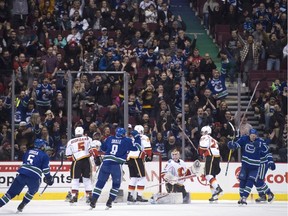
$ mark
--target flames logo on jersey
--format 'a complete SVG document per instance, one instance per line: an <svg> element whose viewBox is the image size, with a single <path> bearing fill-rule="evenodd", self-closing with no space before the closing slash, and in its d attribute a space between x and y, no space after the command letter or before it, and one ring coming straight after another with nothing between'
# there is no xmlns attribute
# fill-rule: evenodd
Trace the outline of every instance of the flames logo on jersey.
<svg viewBox="0 0 288 216"><path fill-rule="evenodd" d="M241 169L241 167L238 167L235 171L235 176L238 182L233 185L233 188L239 188L239 179L238 179Z"/></svg>

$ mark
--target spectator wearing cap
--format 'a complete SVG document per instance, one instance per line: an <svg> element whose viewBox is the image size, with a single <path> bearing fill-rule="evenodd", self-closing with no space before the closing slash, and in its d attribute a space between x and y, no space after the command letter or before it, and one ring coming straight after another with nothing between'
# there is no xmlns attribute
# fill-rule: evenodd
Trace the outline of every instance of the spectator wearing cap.
<svg viewBox="0 0 288 216"><path fill-rule="evenodd" d="M133 53L134 53L137 60L139 62L147 52L147 48L144 47L144 41L141 39L139 39L137 45L138 46L134 48Z"/></svg>
<svg viewBox="0 0 288 216"><path fill-rule="evenodd" d="M72 28L71 24L71 20L70 19L67 11L63 11L60 16L58 20L57 18L57 28L61 30L71 30Z"/></svg>
<svg viewBox="0 0 288 216"><path fill-rule="evenodd" d="M101 34L98 38L98 43L101 48L104 48L107 43L108 39L108 31L106 27L102 27L101 30Z"/></svg>
<svg viewBox="0 0 288 216"><path fill-rule="evenodd" d="M15 144L16 142L19 146L24 145L29 146L29 142L32 141L31 132L30 134L27 130L27 123L25 121L21 121L19 124L18 128L15 131Z"/></svg>

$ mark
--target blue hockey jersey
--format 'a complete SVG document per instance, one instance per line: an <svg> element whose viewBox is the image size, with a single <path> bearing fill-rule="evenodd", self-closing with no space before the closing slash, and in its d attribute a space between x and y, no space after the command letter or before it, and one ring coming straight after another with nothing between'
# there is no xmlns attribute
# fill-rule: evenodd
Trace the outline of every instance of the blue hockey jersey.
<svg viewBox="0 0 288 216"><path fill-rule="evenodd" d="M250 141L250 139L248 135L246 135L241 137L236 141L235 145L236 143L237 148L241 147L242 159L242 163L247 165L250 166L254 166L252 167L258 166L259 168L260 164L261 158L266 150L265 145L265 141L262 139L258 137L259 138L256 138L254 142Z"/></svg>
<svg viewBox="0 0 288 216"><path fill-rule="evenodd" d="M115 136L109 136L101 146L101 151L105 152L105 154L103 158L103 164L121 164L125 163L127 156L128 152L131 151L136 151L141 150L141 144L140 137L136 140L133 142L131 138L124 137L122 138L118 138Z"/></svg>
<svg viewBox="0 0 288 216"><path fill-rule="evenodd" d="M39 179L42 177L42 172L46 177L49 176L50 176L50 172L49 159L48 155L43 151L39 149L34 148L34 149L29 150L24 154L23 159L23 163L21 167L19 168L18 173L28 176L32 178Z"/></svg>

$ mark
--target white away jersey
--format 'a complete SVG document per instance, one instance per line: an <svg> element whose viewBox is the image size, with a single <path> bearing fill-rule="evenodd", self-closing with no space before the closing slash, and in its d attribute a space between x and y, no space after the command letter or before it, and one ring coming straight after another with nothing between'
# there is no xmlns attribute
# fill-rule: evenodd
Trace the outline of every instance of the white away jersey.
<svg viewBox="0 0 288 216"><path fill-rule="evenodd" d="M214 138L209 135L204 135L202 136L201 136L199 144L199 154L205 156L205 157L210 156L214 156L219 157L220 155L218 143Z"/></svg>
<svg viewBox="0 0 288 216"><path fill-rule="evenodd" d="M72 139L68 141L65 154L66 154L67 158L72 157L74 161L75 161L79 160L83 158L90 157L89 149L90 149L92 144L92 140L90 137L86 136L80 136L82 137L77 137Z"/></svg>
<svg viewBox="0 0 288 216"><path fill-rule="evenodd" d="M185 162L181 159L178 160L178 162L173 161L175 160L170 159L162 172L163 173L170 173L174 176L178 178L184 177L186 173L187 169ZM185 181L185 179L181 179L183 180L178 180L177 183L182 185Z"/></svg>
<svg viewBox="0 0 288 216"><path fill-rule="evenodd" d="M128 155L128 159L131 158L141 158L143 159L145 155L144 152L149 151L147 150L151 150L151 143L149 137L145 135L140 135L141 137L141 151L130 151ZM134 139L133 140L134 142Z"/></svg>

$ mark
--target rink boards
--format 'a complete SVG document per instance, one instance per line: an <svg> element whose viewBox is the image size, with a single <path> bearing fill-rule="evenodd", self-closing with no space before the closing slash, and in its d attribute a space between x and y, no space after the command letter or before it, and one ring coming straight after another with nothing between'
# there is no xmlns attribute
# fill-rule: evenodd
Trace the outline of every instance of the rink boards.
<svg viewBox="0 0 288 216"><path fill-rule="evenodd" d="M239 173L241 164L239 163L230 163L227 176L225 176L225 172L227 164L223 162L221 164L221 173L216 177L225 194L220 199L227 200L239 200L239 182L237 178ZM275 195L277 201L288 201L288 191L287 187L288 179L287 163L277 163L274 171L269 170L266 176L266 182ZM58 173L53 186L47 188L45 192L41 197L36 195L33 199L52 199L50 200L64 199L71 186L70 169L70 162L64 162L64 165ZM209 186L204 178L200 176L196 176L186 180L185 184L186 190L190 192L192 200L205 200L209 199L211 195ZM4 194L11 184L17 173L16 171L21 163L19 162L0 162L0 195ZM159 162L146 162L146 178L147 182L144 194L145 197L149 197L154 193L159 192ZM122 196L126 198L129 181L129 173L127 165L123 165L123 179L121 187L123 194L119 196L120 201ZM111 187L111 180L109 180L103 190L101 194L108 194ZM51 162L51 173L53 174L61 162ZM252 200L258 197L255 187L253 187L251 198ZM39 192L41 192L45 186L45 183L41 183ZM162 192L166 192L163 183L162 186ZM84 191L83 185L81 186L80 191ZM188 166L192 166L192 163L187 162ZM18 199L22 197L22 193ZM95 176L94 180L96 180Z"/></svg>

